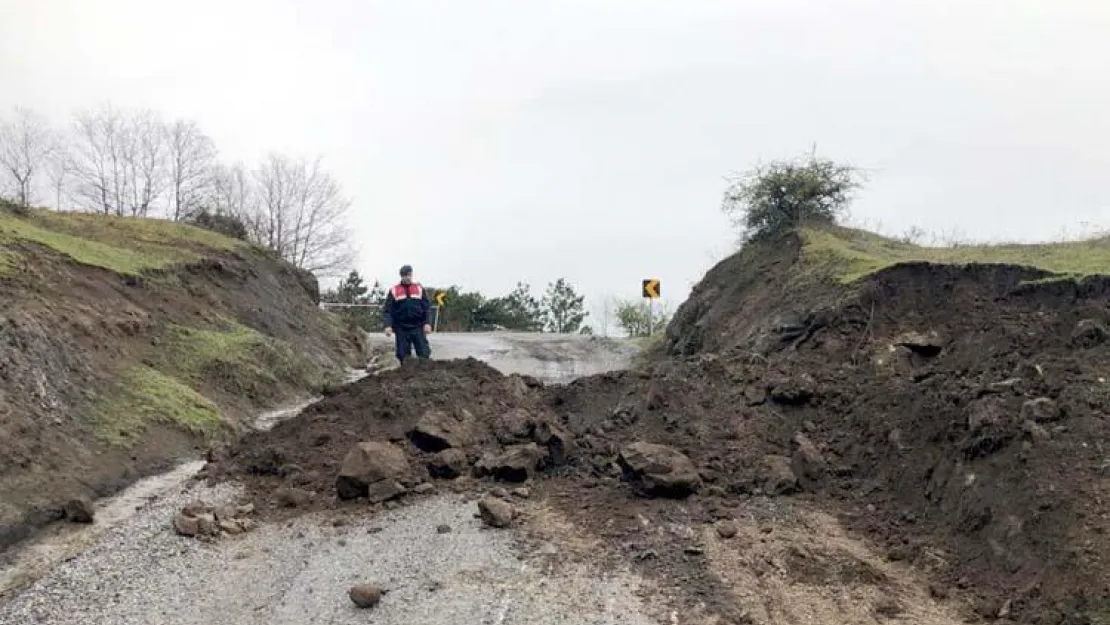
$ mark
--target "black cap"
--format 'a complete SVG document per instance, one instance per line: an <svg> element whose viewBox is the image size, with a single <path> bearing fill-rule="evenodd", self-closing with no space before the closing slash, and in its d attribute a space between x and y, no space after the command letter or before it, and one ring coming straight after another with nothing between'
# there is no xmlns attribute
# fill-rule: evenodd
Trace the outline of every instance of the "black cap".
<svg viewBox="0 0 1110 625"><path fill-rule="evenodd" d="M412 266L406 264L401 267L400 271L400 275L404 276L405 275L411 275L413 271Z"/></svg>

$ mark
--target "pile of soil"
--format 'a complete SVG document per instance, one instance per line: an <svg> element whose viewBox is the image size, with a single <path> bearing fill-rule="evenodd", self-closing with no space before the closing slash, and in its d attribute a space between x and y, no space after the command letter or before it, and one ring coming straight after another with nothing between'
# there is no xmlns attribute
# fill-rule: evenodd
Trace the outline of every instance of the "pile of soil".
<svg viewBox="0 0 1110 625"><path fill-rule="evenodd" d="M212 480L234 479L245 484L265 514L280 515L295 507L298 511L338 506L347 498L337 480L345 459L360 443L386 443L406 454L407 468L394 476L405 491L429 480L488 476L505 481L522 482L535 477L539 472L565 463L570 439L542 403L541 383L527 376L506 376L476 359L452 361L417 361L336 389L293 419L280 423L270 430L250 433L232 446L216 452L203 473ZM309 495L293 507L278 491L296 488ZM393 499L405 493L398 489L382 499Z"/></svg>
<svg viewBox="0 0 1110 625"><path fill-rule="evenodd" d="M534 462L534 489L648 574L668 575L705 606L738 619L728 585L709 572L695 534L679 540L643 532L644 525L689 527L750 515L769 500L802 500L838 514L845 527L884 547L888 560L908 563L933 576L933 596L968 601L969 616L1032 623L1100 624L1110 616L1110 427L1110 279L1044 282L1045 273L1020 267L905 265L885 270L850 287L791 288L800 244L795 240L760 253L747 252L722 263L699 286L668 329L668 356L635 370L604 374L546 387L529 378L502 375L475 360L425 363L361 380L269 432L252 434L211 463L210 477L245 481L272 513L282 505L273 494L292 485L321 495L302 507L336 506L336 476L352 447L362 441L388 441L403 449L414 469L405 487L437 478L434 459L446 449L461 449L463 474L528 443L540 446L543 457ZM416 434L429 414L466 424L459 439L430 443ZM514 480L522 476L478 470L477 476ZM678 492L647 487L678 484ZM665 450L633 445L666 444Z"/></svg>

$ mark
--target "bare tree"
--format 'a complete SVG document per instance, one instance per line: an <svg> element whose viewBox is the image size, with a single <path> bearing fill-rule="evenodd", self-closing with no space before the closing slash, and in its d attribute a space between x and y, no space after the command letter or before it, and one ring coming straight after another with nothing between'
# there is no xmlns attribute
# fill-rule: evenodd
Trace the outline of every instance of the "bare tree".
<svg viewBox="0 0 1110 625"><path fill-rule="evenodd" d="M216 182L213 176L217 153L215 145L211 138L202 132L196 122L178 119L168 129L168 138L171 215L176 222L190 215L200 207L209 191L209 187Z"/></svg>
<svg viewBox="0 0 1110 625"><path fill-rule="evenodd" d="M162 197L168 184L168 142L164 123L151 111L141 111L125 114L109 106L103 106L95 110L81 112L76 116L75 129L74 174L77 181L76 193L84 207L108 214L142 216L147 216Z"/></svg>
<svg viewBox="0 0 1110 625"><path fill-rule="evenodd" d="M271 154L254 175L257 191L259 214L257 229L258 242L271 248L284 258L297 266L322 276L335 275L353 262L353 252L349 247L350 236L345 221L350 202L343 194L339 183L323 168L320 158L310 163L303 160L293 160L281 154Z"/></svg>
<svg viewBox="0 0 1110 625"><path fill-rule="evenodd" d="M145 110L134 113L125 124L128 140L125 144L124 159L127 164L129 199L129 213L134 216L148 216L152 207L162 196L169 182L168 165L168 145L166 127L159 117L151 111Z"/></svg>
<svg viewBox="0 0 1110 625"><path fill-rule="evenodd" d="M50 189L54 196L54 208L59 211L65 210L69 195L69 187L75 170L74 159L68 144L62 141L58 141L54 154L50 161L47 173L50 183Z"/></svg>
<svg viewBox="0 0 1110 625"><path fill-rule="evenodd" d="M121 114L110 106L105 106L95 110L82 111L76 115L74 126L74 170L76 199L84 208L107 214L124 215L126 170L123 156L126 131Z"/></svg>
<svg viewBox="0 0 1110 625"><path fill-rule="evenodd" d="M36 113L27 109L17 108L13 119L8 122L0 122L0 167L14 186L15 199L20 206L27 208L33 200L36 178L47 169L50 156L56 146L53 133L44 119Z"/></svg>

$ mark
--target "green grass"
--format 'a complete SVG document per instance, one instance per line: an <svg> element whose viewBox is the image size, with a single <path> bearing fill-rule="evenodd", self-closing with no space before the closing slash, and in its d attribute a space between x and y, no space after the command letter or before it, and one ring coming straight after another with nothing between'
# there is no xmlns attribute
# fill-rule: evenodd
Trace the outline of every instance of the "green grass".
<svg viewBox="0 0 1110 625"><path fill-rule="evenodd" d="M867 231L842 228L804 229L802 257L805 265L812 271L818 271L842 283L851 283L885 269L902 263L919 262L960 265L977 264L1008 264L1038 268L1056 274L1058 280L1110 273L1110 238L1101 238L1082 241L1047 244L964 245L941 248L924 247L883 237Z"/></svg>
<svg viewBox="0 0 1110 625"><path fill-rule="evenodd" d="M0 247L0 276L1 276L13 270L20 257L20 256L17 252Z"/></svg>
<svg viewBox="0 0 1110 625"><path fill-rule="evenodd" d="M99 405L95 411L94 423L97 437L113 445L128 446L136 442L151 423L160 423L179 427L191 433L210 438L214 437L227 427L216 405L199 393L177 379L145 366L136 366L125 372L119 380L119 389L109 400Z"/></svg>
<svg viewBox="0 0 1110 625"><path fill-rule="evenodd" d="M224 320L220 327L207 329L173 326L167 332L156 359L158 368L163 371L171 371L196 385L208 383L227 392L238 393L264 393L282 383L303 387L321 388L337 374L311 362L285 341L265 336L252 329L232 321Z"/></svg>
<svg viewBox="0 0 1110 625"><path fill-rule="evenodd" d="M210 231L164 220L36 211L25 218L0 210L0 248L22 241L36 243L68 256L78 263L99 267L125 275L136 275L144 271L199 260L206 251L229 250L246 244Z"/></svg>

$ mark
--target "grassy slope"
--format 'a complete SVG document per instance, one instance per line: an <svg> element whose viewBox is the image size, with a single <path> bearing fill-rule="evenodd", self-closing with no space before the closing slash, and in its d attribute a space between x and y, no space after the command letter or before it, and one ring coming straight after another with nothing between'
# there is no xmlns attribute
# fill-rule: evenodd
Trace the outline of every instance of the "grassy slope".
<svg viewBox="0 0 1110 625"><path fill-rule="evenodd" d="M82 264L99 267L124 275L136 275L143 271L201 259L206 251L230 250L246 244L203 229L162 220L37 211L25 219L8 212L0 211L0 246L22 242L39 244L65 255ZM17 249L0 250L0 273L13 270L21 256Z"/></svg>
<svg viewBox="0 0 1110 625"><path fill-rule="evenodd" d="M217 328L171 327L153 363L121 363L115 392L104 394L92 411L91 419L98 438L112 444L127 446L137 442L150 423L172 424L194 434L210 437L228 430L216 404L205 395L207 381L215 377L229 388L215 389L231 393L249 390L260 394L282 382L308 387L320 387L339 374L300 359L292 346L228 319ZM123 275L135 275L147 271L200 260L217 253L249 246L244 243L207 230L163 220L38 211L25 218L0 210L0 274L17 271L24 255L17 246L37 243L82 264L101 268Z"/></svg>
<svg viewBox="0 0 1110 625"><path fill-rule="evenodd" d="M1061 278L1071 278L1110 273L1110 238L1051 244L972 245L940 248L923 247L890 239L867 231L844 228L808 229L802 232L804 243L802 254L806 265L830 273L830 277L842 283L850 283L898 264L912 262L928 262L942 264L1008 264L1038 268L1055 274Z"/></svg>

